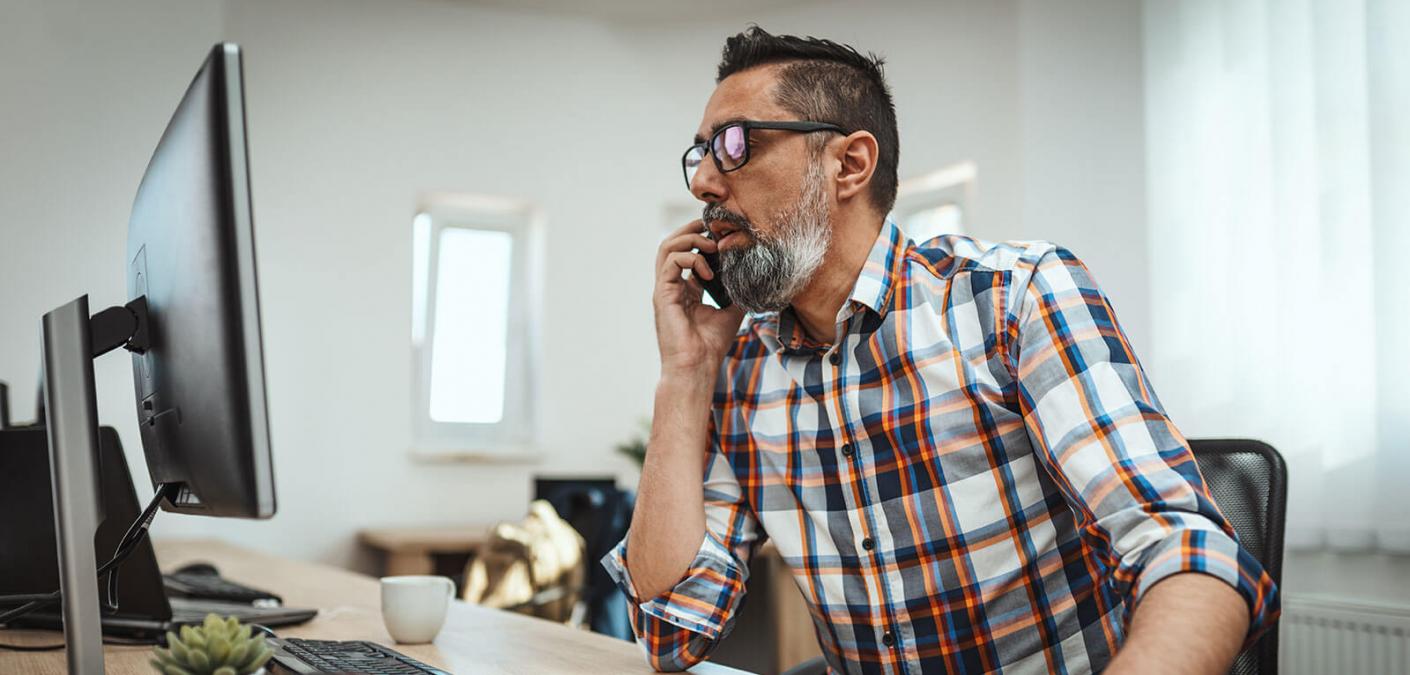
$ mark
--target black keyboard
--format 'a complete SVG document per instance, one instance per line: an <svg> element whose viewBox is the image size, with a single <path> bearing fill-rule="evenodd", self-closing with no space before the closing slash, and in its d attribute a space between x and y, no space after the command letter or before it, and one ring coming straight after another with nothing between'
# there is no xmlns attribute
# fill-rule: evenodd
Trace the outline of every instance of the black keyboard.
<svg viewBox="0 0 1410 675"><path fill-rule="evenodd" d="M446 671L439 670L378 644L366 641L329 641L292 638L280 638L272 642L277 648L273 659L280 667L300 673L357 673L371 675L418 675L422 674L452 675Z"/></svg>
<svg viewBox="0 0 1410 675"><path fill-rule="evenodd" d="M163 576L164 586L170 596L253 604L264 606L278 606L282 604L280 596L261 590L242 585L223 578L213 571L209 572L183 569Z"/></svg>

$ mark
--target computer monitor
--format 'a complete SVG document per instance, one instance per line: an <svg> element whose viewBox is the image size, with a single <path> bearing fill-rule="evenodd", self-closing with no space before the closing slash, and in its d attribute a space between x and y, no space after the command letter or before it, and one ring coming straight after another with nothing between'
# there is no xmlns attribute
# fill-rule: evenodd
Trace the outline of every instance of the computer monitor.
<svg viewBox="0 0 1410 675"><path fill-rule="evenodd" d="M148 348L132 355L136 406L151 484L180 484L177 500L162 506L169 511L215 516L266 518L275 514L275 501L264 378L247 153L240 49L234 44L216 44L185 93L156 148L139 187L129 223L126 260L128 300L145 298L150 331Z"/></svg>
<svg viewBox="0 0 1410 675"><path fill-rule="evenodd" d="M85 295L43 316L43 391L50 458L69 672L103 672L94 536L103 517L93 359L120 346L133 353L136 404L149 475L166 510L213 516L267 518L276 511L265 392L246 144L241 53L235 44L218 44L212 49L181 100L155 150L135 198L126 253L128 303L90 315Z"/></svg>

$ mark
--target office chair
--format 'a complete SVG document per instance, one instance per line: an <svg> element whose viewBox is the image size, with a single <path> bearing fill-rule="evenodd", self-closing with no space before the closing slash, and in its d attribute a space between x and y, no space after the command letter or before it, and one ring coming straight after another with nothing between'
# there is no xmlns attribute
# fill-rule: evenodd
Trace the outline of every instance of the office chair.
<svg viewBox="0 0 1410 675"><path fill-rule="evenodd" d="M1188 441L1207 487L1225 517L1235 529L1242 547L1255 557L1281 589L1281 576L1286 508L1287 469L1282 458L1274 448L1260 441L1237 439L1203 439ZM1253 646L1238 655L1230 671L1231 675L1277 675L1278 627L1276 622Z"/></svg>
<svg viewBox="0 0 1410 675"><path fill-rule="evenodd" d="M1281 589L1281 576L1286 504L1287 471L1284 461L1274 448L1260 441L1237 439L1203 439L1189 441L1192 452L1209 491L1225 517L1235 529L1242 547L1255 557ZM1277 675L1278 627L1276 623L1253 646L1237 655L1229 675ZM816 658L789 669L784 675L815 675L827 671L824 659Z"/></svg>

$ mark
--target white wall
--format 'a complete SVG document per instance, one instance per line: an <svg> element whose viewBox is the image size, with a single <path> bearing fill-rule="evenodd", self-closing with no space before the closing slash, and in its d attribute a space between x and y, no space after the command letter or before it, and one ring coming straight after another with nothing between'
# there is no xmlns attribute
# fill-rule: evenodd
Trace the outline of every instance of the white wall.
<svg viewBox="0 0 1410 675"><path fill-rule="evenodd" d="M248 534L270 544L317 521L324 529L299 543L302 553L340 560L348 554L354 529L381 524L483 522L523 515L533 473L618 472L629 467L611 453L611 445L632 433L649 404L655 373L647 302L650 272L652 255L660 196L676 175L648 164L632 127L650 106L640 67L602 27L590 21L518 14L451 3L245 2L228 4L227 34L247 49L250 136L265 305L269 384L283 505L277 523L249 525ZM543 208L547 224L541 463L430 465L408 461L410 221L417 193L428 190L468 191L525 198ZM585 138L627 152L619 161L602 163L585 151Z"/></svg>
<svg viewBox="0 0 1410 675"><path fill-rule="evenodd" d="M126 221L135 188L164 124L210 44L222 38L246 47L247 106L269 393L281 513L271 522L216 521L163 514L155 529L159 536L213 535L310 558L354 563L354 530L378 524L479 522L522 515L533 473L619 472L630 467L610 447L633 431L648 406L655 375L648 304L651 260L662 192L678 180L673 143L657 168L643 161L632 124L650 107L637 59L615 47L603 28L589 21L517 14L450 3L240 2L193 7L180 3L128 3L108 13L102 7L25 3L3 23L19 40L0 40L5 79L3 231L1 304L10 318L0 344L0 377L27 391L36 375L38 318L43 311L86 291L96 307L121 302ZM536 464L428 465L408 461L410 221L418 191L457 190L519 196L541 205L548 217L543 413L543 458ZM120 429L133 466L143 461L132 415L129 366L120 354L99 360L100 418ZM603 166L580 151L588 134L633 156Z"/></svg>
<svg viewBox="0 0 1410 675"><path fill-rule="evenodd" d="M980 166L976 202L972 207L975 234L989 238L1011 238L1022 234L1020 103L1018 13L1014 2L936 2L894 1L868 4L863 10L854 2L815 2L728 18L696 17L674 24L624 25L642 58L652 62L660 86L673 93L661 99L670 114L686 124L673 132L672 141L681 146L694 133L712 86L724 38L755 22L770 32L827 37L886 57L885 71L895 98L901 142L899 174L904 177L925 173L958 161L973 160Z"/></svg>
<svg viewBox="0 0 1410 675"><path fill-rule="evenodd" d="M0 377L26 390L36 376L38 316L85 290L97 307L122 301L122 247L132 194L163 125L210 43L226 38L244 44L253 192L280 514L270 522L210 521L162 514L159 536L212 535L283 553L367 567L352 539L356 529L373 525L481 522L520 515L533 473L608 472L634 482L633 469L611 451L648 414L657 367L649 304L652 259L665 203L690 200L680 185L678 157L698 123L724 37L755 21L772 31L823 35L887 55L901 128L903 177L967 159L980 166L972 232L986 238L1049 238L1067 245L1086 259L1107 288L1139 352L1145 332L1143 257L1141 138L1138 16L1119 2L1096 4L1068 17L1037 2L812 3L744 16L645 23L494 9L463 2L338 0L205 2L45 3L0 0L6 19L0 27L0 271L0 304L8 317L0 336ZM452 190L516 196L541 205L547 220L542 458L536 463L429 465L408 460L410 217L419 191ZM120 428L134 467L143 461L132 417L127 359L111 354L98 367L101 418ZM621 153L605 163L585 151L589 137Z"/></svg>
<svg viewBox="0 0 1410 675"><path fill-rule="evenodd" d="M24 2L0 0L0 317L0 379L9 382L18 420L31 418L39 365L40 315L87 292L93 310L125 302L125 249L126 225L134 194L156 141L205 52L221 36L222 4L215 0L136 0L122 3ZM95 363L101 421L119 427L133 463L141 461L132 396L131 363L125 356L111 355ZM142 484L143 498L152 491Z"/></svg>
<svg viewBox="0 0 1410 675"><path fill-rule="evenodd" d="M1087 264L1109 297L1138 357L1148 352L1150 319L1145 187L1144 89L1141 6L1126 0L1087 0L1083 2L1022 1L1020 14L1023 174L1023 238L1050 239L1070 248ZM1158 390L1161 376L1148 372Z"/></svg>

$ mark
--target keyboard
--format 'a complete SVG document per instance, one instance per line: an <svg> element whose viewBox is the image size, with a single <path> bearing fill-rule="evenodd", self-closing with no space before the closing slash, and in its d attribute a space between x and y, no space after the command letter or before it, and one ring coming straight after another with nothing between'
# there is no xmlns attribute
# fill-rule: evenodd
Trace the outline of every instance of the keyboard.
<svg viewBox="0 0 1410 675"><path fill-rule="evenodd" d="M178 625L187 624L200 625L208 613L214 613L221 617L234 616L243 623L253 623L268 627L276 627L300 624L309 621L317 615L317 610L279 606L269 607L233 602L227 602L178 597L169 599L171 610L171 622Z"/></svg>
<svg viewBox="0 0 1410 675"><path fill-rule="evenodd" d="M265 607L276 607L282 604L282 599L278 596L268 592L239 584L222 578L213 569L202 566L193 566L163 575L164 586L169 596L182 597L257 605Z"/></svg>
<svg viewBox="0 0 1410 675"><path fill-rule="evenodd" d="M366 641L329 641L292 638L278 638L269 642L276 648L273 661L283 668L298 673L358 673L370 675L452 675L448 672L437 669L378 644Z"/></svg>

